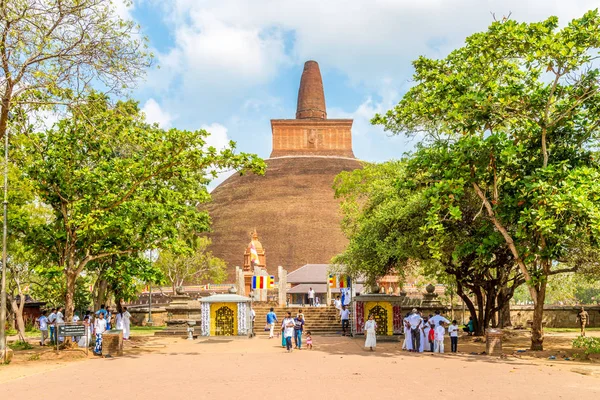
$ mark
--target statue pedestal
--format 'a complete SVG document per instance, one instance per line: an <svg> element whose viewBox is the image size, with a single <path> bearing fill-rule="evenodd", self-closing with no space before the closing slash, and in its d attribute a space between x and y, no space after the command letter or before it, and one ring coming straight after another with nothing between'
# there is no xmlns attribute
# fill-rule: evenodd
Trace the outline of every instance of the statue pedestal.
<svg viewBox="0 0 600 400"><path fill-rule="evenodd" d="M441 302L438 298L438 294L435 293L435 288L433 285L429 284L426 288L426 293L423 294L423 299L421 305L422 307L431 308L441 308L442 306Z"/></svg>
<svg viewBox="0 0 600 400"><path fill-rule="evenodd" d="M178 294L171 297L171 303L165 308L167 312L167 327L164 331L155 332L155 336L180 336L186 338L188 337L188 333L189 321L194 321L198 327L201 322L201 307L199 302L184 294ZM199 334L195 331L194 337Z"/></svg>

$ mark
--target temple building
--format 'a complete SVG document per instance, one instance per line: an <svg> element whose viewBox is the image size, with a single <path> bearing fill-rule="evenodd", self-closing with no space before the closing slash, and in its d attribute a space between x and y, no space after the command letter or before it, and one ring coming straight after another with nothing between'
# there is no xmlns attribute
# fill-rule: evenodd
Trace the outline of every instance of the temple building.
<svg viewBox="0 0 600 400"><path fill-rule="evenodd" d="M332 186L336 175L343 171L351 171L361 167L360 161L355 158L352 148L352 119L328 119L321 75L317 61L306 61L302 75L298 95L296 119L271 119L272 139L272 150L270 158L266 159L267 169L265 176L247 175L233 175L212 191L212 202L207 205L212 221L211 250L215 256L224 259L228 264L228 282L235 281L235 266L241 267L248 263L244 256L248 241L248 231L256 230L260 235L262 267L271 275L275 275L279 265L291 272L307 264L328 264L333 256L343 251L347 243L340 226L341 218L339 203L334 197ZM268 263L263 255L268 254Z"/></svg>

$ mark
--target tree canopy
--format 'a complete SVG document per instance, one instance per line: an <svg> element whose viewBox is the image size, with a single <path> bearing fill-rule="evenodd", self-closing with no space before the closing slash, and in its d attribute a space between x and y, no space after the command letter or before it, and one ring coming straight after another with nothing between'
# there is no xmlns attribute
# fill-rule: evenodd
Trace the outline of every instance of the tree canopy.
<svg viewBox="0 0 600 400"><path fill-rule="evenodd" d="M113 107L103 95L93 94L67 119L60 120L53 128L43 132L35 132L20 138L15 156L24 180L31 182L37 196L35 204L45 212L45 219L26 217L11 222L11 227L20 232L25 243L48 257L49 265L57 265L64 273L66 285L66 317L72 316L76 279L92 261L127 255L134 257L139 253L153 248L187 246L179 237L180 230L203 232L209 229L209 216L197 206L210 198L205 186L210 182L210 169L229 168L263 174L265 163L254 155L234 152L234 143L220 152L206 145L207 131L162 130L156 125L147 124L134 101L120 101Z"/></svg>
<svg viewBox="0 0 600 400"><path fill-rule="evenodd" d="M144 74L151 61L151 54L146 51L146 38L140 34L138 26L132 21L120 19L116 13L113 1L109 0L12 0L0 2L0 138L4 137L8 124L9 111L17 110L25 117L32 117L34 110L55 109L59 106L75 107L94 88L107 92L119 93L135 84L136 80Z"/></svg>
<svg viewBox="0 0 600 400"><path fill-rule="evenodd" d="M415 61L415 84L395 108L374 118L373 122L396 134L423 135L422 146L415 155L414 170L428 181L427 195L432 204L427 223L430 248L435 252L440 246L439 236L446 230L439 224L448 219L461 220L461 211L457 204L471 190L479 197L482 209L480 217L490 221L503 238L526 281L535 307L532 335L532 349L543 349L542 317L548 275L574 270L573 265L563 269L560 264L576 243L587 242L596 248L600 231L600 170L592 149L598 144L600 117L600 73L594 62L600 50L600 15L596 9L560 28L556 17L537 23L519 23L510 19L494 22L487 31L470 36L463 47L438 60L421 57Z"/></svg>

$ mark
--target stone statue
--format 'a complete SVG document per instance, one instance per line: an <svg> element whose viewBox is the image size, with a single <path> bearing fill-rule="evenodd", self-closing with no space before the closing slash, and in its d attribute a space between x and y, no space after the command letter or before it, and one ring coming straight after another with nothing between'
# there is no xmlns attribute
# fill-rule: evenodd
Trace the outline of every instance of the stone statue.
<svg viewBox="0 0 600 400"><path fill-rule="evenodd" d="M580 326L581 332L581 336L585 337L585 326L590 324L589 323L589 315L585 310L583 306L582 305L581 310L577 315L577 319Z"/></svg>

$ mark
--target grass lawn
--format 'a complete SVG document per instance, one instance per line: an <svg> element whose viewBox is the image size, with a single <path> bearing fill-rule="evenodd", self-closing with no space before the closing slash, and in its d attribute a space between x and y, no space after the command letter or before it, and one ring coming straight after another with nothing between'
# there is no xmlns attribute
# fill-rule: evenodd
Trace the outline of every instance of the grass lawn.
<svg viewBox="0 0 600 400"><path fill-rule="evenodd" d="M165 328L166 327L158 326L157 327L151 326L153 327L145 326L133 326L131 328L130 327L131 335L142 336L150 336L154 335L155 332L164 330Z"/></svg>
<svg viewBox="0 0 600 400"><path fill-rule="evenodd" d="M581 329L577 328L544 328L544 332L557 333L579 333ZM586 327L586 332L589 331L600 331L600 327Z"/></svg>

